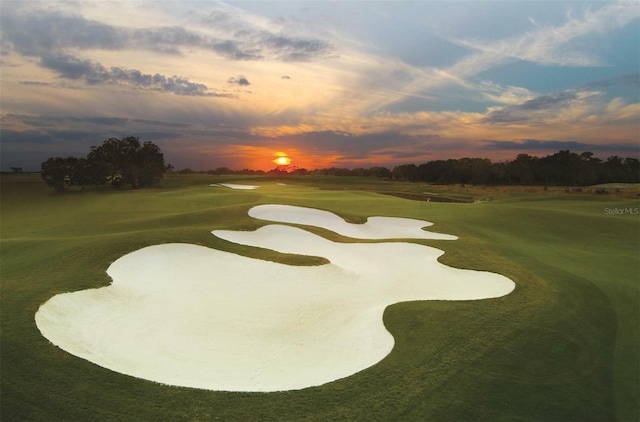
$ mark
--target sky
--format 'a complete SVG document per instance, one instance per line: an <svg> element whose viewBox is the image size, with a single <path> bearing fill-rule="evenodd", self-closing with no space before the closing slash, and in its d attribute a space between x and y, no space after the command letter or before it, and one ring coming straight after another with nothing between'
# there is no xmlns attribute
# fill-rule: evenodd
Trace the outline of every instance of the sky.
<svg viewBox="0 0 640 422"><path fill-rule="evenodd" d="M523 153L541 157L564 149L593 152L597 157L640 157L640 1L233 1L146 1L142 0L0 1L0 168L20 167L35 172L49 156L83 156L109 138L132 136L158 144L174 169L208 170L218 168L270 170L278 156L289 156L292 165L310 170L331 167L347 168L419 164L438 159L478 157L499 161L510 160Z"/></svg>

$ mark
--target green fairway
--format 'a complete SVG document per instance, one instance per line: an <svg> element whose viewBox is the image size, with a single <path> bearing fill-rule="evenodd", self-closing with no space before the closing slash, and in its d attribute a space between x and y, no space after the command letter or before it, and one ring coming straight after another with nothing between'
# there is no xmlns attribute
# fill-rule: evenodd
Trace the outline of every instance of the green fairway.
<svg viewBox="0 0 640 422"><path fill-rule="evenodd" d="M1 178L1 262L0 415L3 420L380 420L492 421L501 420L584 421L639 421L640 228L639 199L625 195L566 192L560 188L504 189L432 186L352 177L306 176L275 179L264 177L169 176L158 188L139 190L100 190L55 194L36 176L6 175ZM41 304L58 293L106 286L110 281L104 270L118 257L148 245L176 242L192 243L292 265L317 265L323 259L290 255L230 243L210 235L211 229L250 230L270 223L249 218L248 209L264 203L300 205L331 211L354 223L373 215L417 218L433 222L432 231L456 235L457 241L411 240L445 250L441 262L454 267L494 271L513 279L517 289L503 298L474 301L430 301L399 303L386 309L383 321L397 342L391 354L373 367L344 379L304 390L273 393L230 393L171 387L122 375L70 355L49 343L36 328L33 316ZM223 182L263 185L257 190L236 190L208 185ZM408 196L459 199L466 203L407 200ZM336 241L351 241L327 230L308 229Z"/></svg>

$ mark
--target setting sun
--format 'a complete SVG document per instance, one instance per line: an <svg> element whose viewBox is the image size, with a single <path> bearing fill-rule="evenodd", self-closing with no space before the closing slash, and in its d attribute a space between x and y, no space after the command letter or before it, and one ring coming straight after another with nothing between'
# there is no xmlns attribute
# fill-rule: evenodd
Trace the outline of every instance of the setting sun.
<svg viewBox="0 0 640 422"><path fill-rule="evenodd" d="M276 158L272 161L275 163L280 166L286 166L290 164L292 160L289 158L287 154L280 152L279 152L275 154Z"/></svg>

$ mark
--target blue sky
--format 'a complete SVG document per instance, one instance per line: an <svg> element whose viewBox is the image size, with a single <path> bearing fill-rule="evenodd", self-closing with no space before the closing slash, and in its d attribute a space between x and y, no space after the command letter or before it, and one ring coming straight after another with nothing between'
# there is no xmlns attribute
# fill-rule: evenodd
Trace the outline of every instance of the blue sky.
<svg viewBox="0 0 640 422"><path fill-rule="evenodd" d="M111 137L135 136L158 144L174 167L204 170L220 167L270 169L277 152L289 155L294 165L307 168L388 166L467 156L506 160L522 152L540 156L564 149L593 152L598 156L640 156L640 103L639 98L640 46L640 4L636 1L399 1L317 2L101 1L0 1L1 58L0 67L1 168L16 166L35 171L50 156L85 156L91 147Z"/></svg>

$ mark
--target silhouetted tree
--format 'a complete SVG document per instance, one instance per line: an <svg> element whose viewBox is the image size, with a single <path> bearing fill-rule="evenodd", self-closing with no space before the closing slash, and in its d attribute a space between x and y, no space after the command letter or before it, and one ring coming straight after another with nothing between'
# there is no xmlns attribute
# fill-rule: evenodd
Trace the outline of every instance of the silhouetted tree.
<svg viewBox="0 0 640 422"><path fill-rule="evenodd" d="M625 169L625 182L630 183L640 183L640 159L632 158L629 157L624 159L623 165Z"/></svg>
<svg viewBox="0 0 640 422"><path fill-rule="evenodd" d="M92 148L87 158L81 158L69 157L65 158L57 157L50 158L41 165L41 176L48 185L59 191L64 190L70 186L76 186L99 185L109 183L115 187L128 184L135 188L142 186L150 186L159 182L168 167L165 165L163 155L159 147L151 142L140 143L139 139L134 137L129 137L121 139L113 138L106 141L101 145Z"/></svg>
<svg viewBox="0 0 640 422"><path fill-rule="evenodd" d="M371 169L370 167L371 176L379 178L391 179L392 177L392 171L385 167L372 167Z"/></svg>
<svg viewBox="0 0 640 422"><path fill-rule="evenodd" d="M135 137L127 137L122 139L112 138L97 147L93 147L87 158L97 174L102 176L105 181L116 187L129 184L135 189L141 186L150 186L160 181L166 169L163 156L159 147L148 141L141 144L139 139Z"/></svg>
<svg viewBox="0 0 640 422"><path fill-rule="evenodd" d="M166 169L163 155L159 147L148 141L143 143L140 149L135 154L135 165L137 169L137 178L138 186L150 187L160 182Z"/></svg>
<svg viewBox="0 0 640 422"><path fill-rule="evenodd" d="M610 156L603 165L603 173L607 181L619 181L628 180L625 176L626 170L625 172L624 162L622 158L618 156Z"/></svg>
<svg viewBox="0 0 640 422"><path fill-rule="evenodd" d="M419 165L414 176L414 167L410 163L393 168L393 177L399 180L420 181L439 184L494 184L498 183L513 184L586 185L614 182L636 183L640 182L640 160L636 158L621 158L617 156L609 157L605 163L590 152L574 153L564 149L556 153L540 158L521 153L512 161L493 163L489 159L469 158L430 161Z"/></svg>
<svg viewBox="0 0 640 422"><path fill-rule="evenodd" d="M418 179L418 167L414 164L406 164L398 166L393 168L392 173L393 178L397 180L405 180L409 181L414 182Z"/></svg>
<svg viewBox="0 0 640 422"><path fill-rule="evenodd" d="M53 188L57 191L63 191L71 185L71 181L76 171L76 166L78 159L74 157L69 157L65 158L59 157L52 157L41 164L41 178L45 181L47 185Z"/></svg>
<svg viewBox="0 0 640 422"><path fill-rule="evenodd" d="M507 163L506 170L507 183L530 184L536 180L536 175L538 164L538 158L530 156L527 154L518 154L515 160Z"/></svg>

